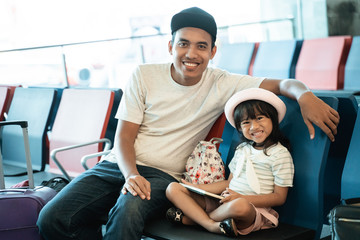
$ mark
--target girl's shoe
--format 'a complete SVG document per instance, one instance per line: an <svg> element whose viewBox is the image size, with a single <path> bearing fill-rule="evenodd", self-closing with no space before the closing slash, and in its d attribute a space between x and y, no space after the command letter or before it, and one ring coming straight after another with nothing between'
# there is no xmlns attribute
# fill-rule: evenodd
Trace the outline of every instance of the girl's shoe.
<svg viewBox="0 0 360 240"><path fill-rule="evenodd" d="M184 215L181 209L175 208L176 207L172 207L167 210L166 215L167 220L171 222L171 223L180 224L182 223L182 219Z"/></svg>
<svg viewBox="0 0 360 240"><path fill-rule="evenodd" d="M229 218L224 220L219 224L221 232L227 236L232 237L236 237L238 234L235 222L233 218Z"/></svg>

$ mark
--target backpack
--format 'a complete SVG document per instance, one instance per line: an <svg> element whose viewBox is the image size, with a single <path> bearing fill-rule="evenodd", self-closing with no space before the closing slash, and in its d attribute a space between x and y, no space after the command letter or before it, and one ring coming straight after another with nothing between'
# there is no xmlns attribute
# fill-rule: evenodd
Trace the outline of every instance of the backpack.
<svg viewBox="0 0 360 240"><path fill-rule="evenodd" d="M224 141L220 138L213 138L209 141L200 141L197 145L188 159L185 167L186 171L183 175L185 180L194 184L206 184L223 180L225 179L225 167L220 155L217 149L216 144Z"/></svg>
<svg viewBox="0 0 360 240"><path fill-rule="evenodd" d="M47 181L44 181L40 184L43 186L49 187L53 189L57 192L60 192L69 182L70 181L62 177L54 177Z"/></svg>

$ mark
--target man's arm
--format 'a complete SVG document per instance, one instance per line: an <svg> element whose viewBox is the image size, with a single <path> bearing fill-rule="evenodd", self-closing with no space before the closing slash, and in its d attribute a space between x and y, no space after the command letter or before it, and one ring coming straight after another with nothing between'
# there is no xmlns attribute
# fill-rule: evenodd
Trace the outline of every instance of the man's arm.
<svg viewBox="0 0 360 240"><path fill-rule="evenodd" d="M304 121L308 128L310 134L310 138L313 139L315 134L313 124L317 125L321 129L325 132L331 141L335 140L334 134L335 136L337 133L337 126L339 122L340 117L337 111L332 108L320 99L313 94L305 84L297 80L293 79L286 79L282 80L274 79L266 79L261 83L260 88L266 89L275 93L276 94L285 96L298 101Z"/></svg>
<svg viewBox="0 0 360 240"><path fill-rule="evenodd" d="M150 199L150 191L151 193L150 183L143 177L139 173L136 166L136 161L134 143L138 133L139 125L137 124L121 120L119 120L116 131L114 143L114 150L116 151L116 155L119 157L118 161L118 165L120 169L126 180L126 181L122 189L122 193L125 194L128 192L135 196L139 195L143 199Z"/></svg>

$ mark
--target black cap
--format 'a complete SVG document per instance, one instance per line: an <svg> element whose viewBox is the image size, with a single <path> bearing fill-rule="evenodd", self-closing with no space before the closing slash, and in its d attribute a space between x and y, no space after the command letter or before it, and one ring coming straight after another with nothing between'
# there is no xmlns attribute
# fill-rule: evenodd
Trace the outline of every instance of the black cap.
<svg viewBox="0 0 360 240"><path fill-rule="evenodd" d="M215 21L212 15L211 15L205 11L197 7L193 7L191 8L185 9L178 13L173 16L171 22L171 32L172 34L178 30L185 27L192 27L199 28L207 32L212 36L212 39L215 43L216 39L217 31L217 26Z"/></svg>

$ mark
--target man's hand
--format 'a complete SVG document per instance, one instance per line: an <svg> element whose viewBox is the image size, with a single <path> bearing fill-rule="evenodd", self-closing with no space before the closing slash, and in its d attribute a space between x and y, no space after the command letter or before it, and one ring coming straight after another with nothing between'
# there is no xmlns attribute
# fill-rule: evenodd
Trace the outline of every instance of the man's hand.
<svg viewBox="0 0 360 240"><path fill-rule="evenodd" d="M308 128L311 140L315 137L315 131L313 125L313 123L319 127L329 138L331 141L335 141L335 136L337 133L337 127L340 121L340 117L337 111L332 108L320 99L313 94L313 93L309 91L301 95L301 96L298 100L299 106L300 104L301 111L304 121Z"/></svg>
<svg viewBox="0 0 360 240"><path fill-rule="evenodd" d="M123 186L122 190L121 190L123 194L127 194L127 192L129 192L134 196L140 196L141 199L145 199L150 200L150 196L151 190L150 182L140 175L132 175L127 178L125 183Z"/></svg>

